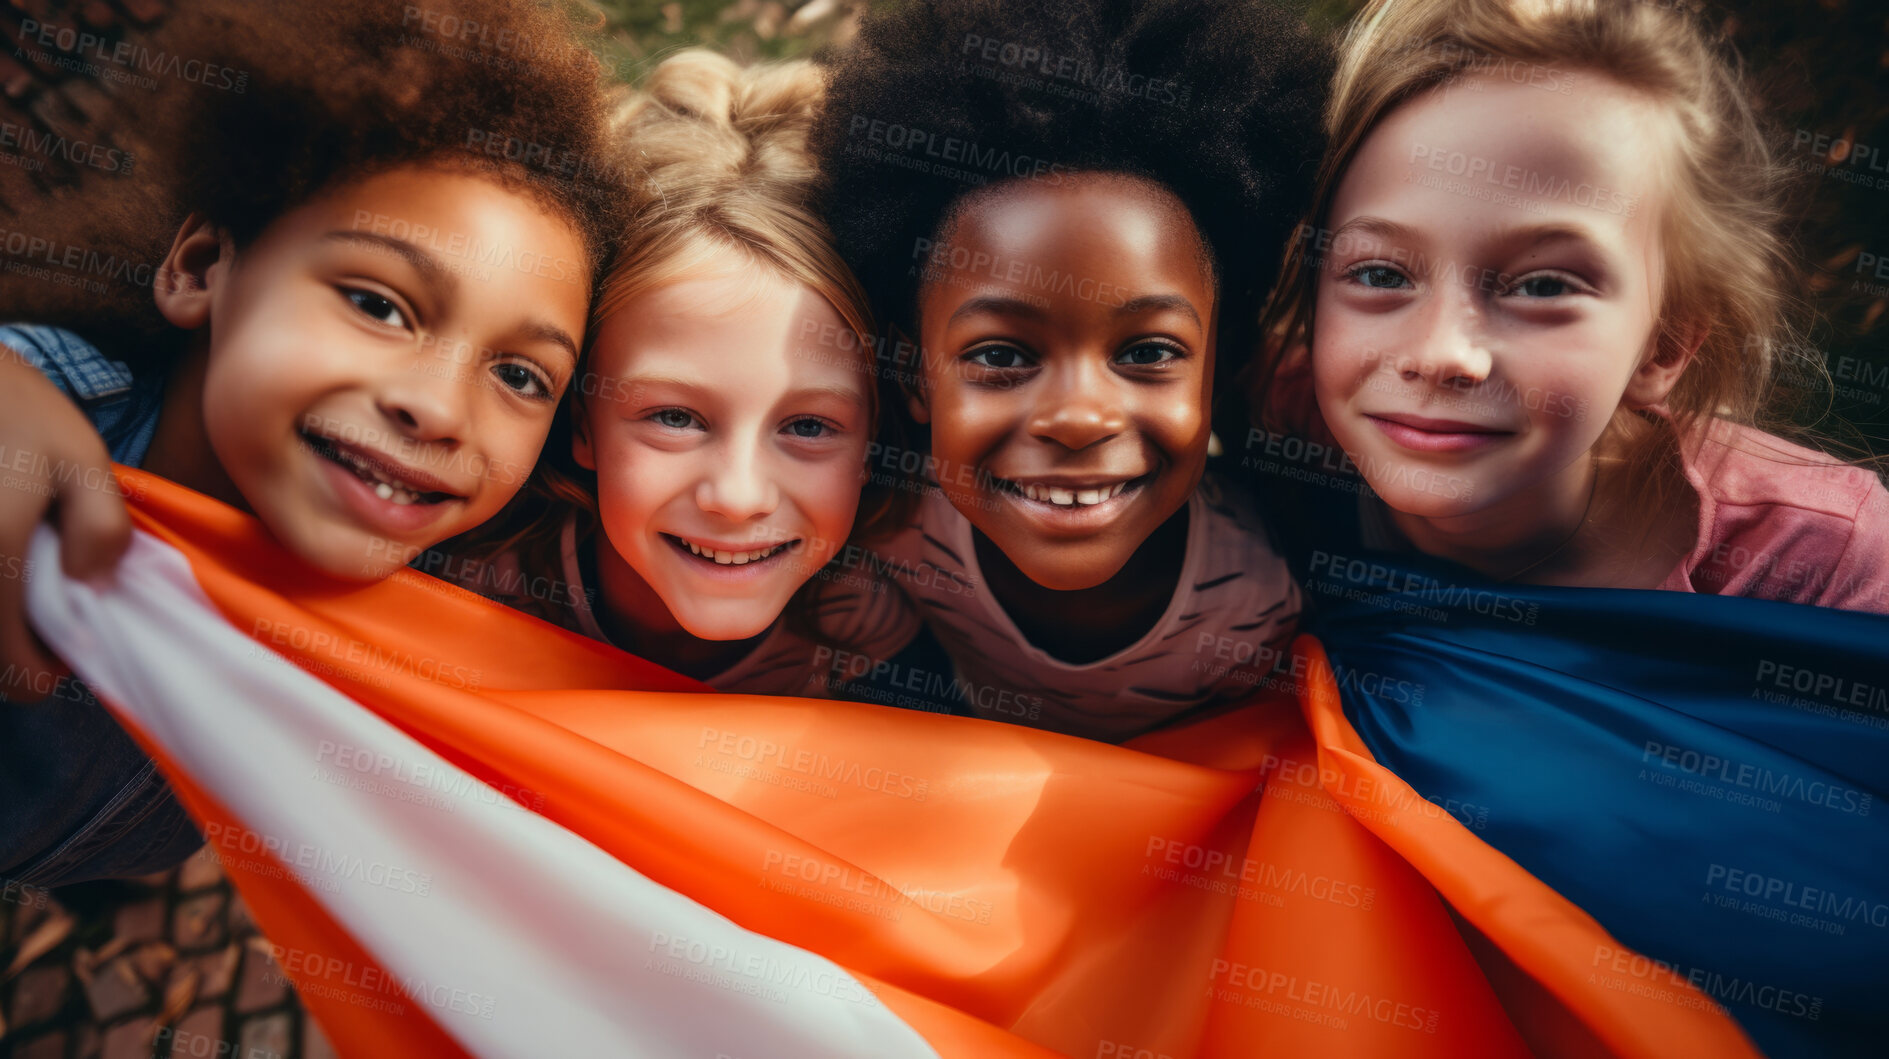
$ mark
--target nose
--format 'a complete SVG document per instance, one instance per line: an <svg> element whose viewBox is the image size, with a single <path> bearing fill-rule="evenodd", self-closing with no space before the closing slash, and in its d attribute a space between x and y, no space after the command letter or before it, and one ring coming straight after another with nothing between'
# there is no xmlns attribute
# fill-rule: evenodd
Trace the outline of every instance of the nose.
<svg viewBox="0 0 1889 1059"><path fill-rule="evenodd" d="M475 367L462 362L463 358L442 353L430 356L423 347L421 355L393 366L378 382L375 398L377 408L386 419L395 424L400 434L418 441L456 443L468 436L471 401L469 391L476 384L466 377Z"/></svg>
<svg viewBox="0 0 1889 1059"><path fill-rule="evenodd" d="M1485 382L1493 369L1493 355L1476 326L1478 311L1470 299L1461 292L1446 290L1438 292L1412 324L1416 332L1409 350L1395 365L1406 381L1422 379L1439 386L1465 388Z"/></svg>
<svg viewBox="0 0 1889 1059"><path fill-rule="evenodd" d="M720 516L732 522L742 522L767 516L773 512L779 501L779 488L763 462L744 445L739 452L724 447L715 453L713 466L696 487L696 502L702 511Z"/></svg>
<svg viewBox="0 0 1889 1059"><path fill-rule="evenodd" d="M1053 368L1047 385L1038 388L1027 427L1031 435L1072 450L1084 449L1118 435L1127 429L1129 418L1120 388L1100 358L1084 356L1070 359Z"/></svg>

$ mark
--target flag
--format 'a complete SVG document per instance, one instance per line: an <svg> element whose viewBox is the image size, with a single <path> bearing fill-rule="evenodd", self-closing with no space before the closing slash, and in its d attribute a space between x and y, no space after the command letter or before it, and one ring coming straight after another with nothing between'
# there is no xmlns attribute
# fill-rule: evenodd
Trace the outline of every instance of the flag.
<svg viewBox="0 0 1889 1059"><path fill-rule="evenodd" d="M1525 828L1535 790L1443 782L1431 763L1467 768L1444 720L1412 737L1423 710L1377 679L1360 695L1361 624L1340 628L1336 664L1312 638L1247 701L1117 747L995 722L852 703L723 694L409 570L371 586L337 584L299 566L249 517L153 477L120 469L134 485L137 537L110 585L39 576L27 588L35 627L164 768L325 1032L344 1056L1082 1056L1154 1059L1206 1056L1757 1056L1737 998L1714 999L1714 982L1636 945L1581 888L1492 839L1495 820ZM1507 709L1513 689L1467 683L1450 710ZM35 569L58 571L55 536L35 539ZM1491 777L1529 773L1517 761L1482 762Z"/></svg>

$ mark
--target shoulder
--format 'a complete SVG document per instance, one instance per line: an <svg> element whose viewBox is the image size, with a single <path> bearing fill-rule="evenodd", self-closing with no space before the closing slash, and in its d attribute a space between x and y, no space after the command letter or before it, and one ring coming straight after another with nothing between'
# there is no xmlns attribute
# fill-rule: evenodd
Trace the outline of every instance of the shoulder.
<svg viewBox="0 0 1889 1059"><path fill-rule="evenodd" d="M968 550L971 544L968 521L952 505L935 483L926 482L910 524L894 533L867 541L864 546L886 561L880 565L883 572L902 581L912 579L920 567L931 567L957 575L963 575L973 565Z"/></svg>
<svg viewBox="0 0 1889 1059"><path fill-rule="evenodd" d="M1713 423L1688 460L1688 475L1721 507L1789 510L1811 517L1821 516L1853 523L1866 504L1883 491L1881 480L1871 471L1754 428L1720 421Z"/></svg>
<svg viewBox="0 0 1889 1059"><path fill-rule="evenodd" d="M880 648L887 642L902 642L914 634L919 620L913 602L882 571L866 566L841 565L829 567L818 575L823 580L811 601L811 616L819 637L828 643L860 649Z"/></svg>
<svg viewBox="0 0 1889 1059"><path fill-rule="evenodd" d="M1261 514L1256 495L1244 486L1212 472L1204 476L1192 502L1194 511L1201 517L1198 527L1190 527L1189 548L1201 550L1201 557L1217 563L1242 562L1283 568L1270 528Z"/></svg>
<svg viewBox="0 0 1889 1059"><path fill-rule="evenodd" d="M26 323L0 324L0 344L17 354L75 400L90 401L116 396L129 390L133 383L132 373L123 362L113 360L96 346L76 333L62 328Z"/></svg>
<svg viewBox="0 0 1889 1059"><path fill-rule="evenodd" d="M1687 459L1687 474L1701 494L1701 535L1691 580L1702 590L1825 605L1889 610L1889 594L1877 583L1889 561L1889 492L1874 472L1750 427L1717 421Z"/></svg>
<svg viewBox="0 0 1889 1059"><path fill-rule="evenodd" d="M1298 611L1298 593L1289 569L1279 551L1250 491L1211 473L1204 477L1194 500L1194 511L1202 516L1197 526L1190 526L1189 542L1180 591L1198 596L1203 606L1246 617L1257 611L1286 621Z"/></svg>

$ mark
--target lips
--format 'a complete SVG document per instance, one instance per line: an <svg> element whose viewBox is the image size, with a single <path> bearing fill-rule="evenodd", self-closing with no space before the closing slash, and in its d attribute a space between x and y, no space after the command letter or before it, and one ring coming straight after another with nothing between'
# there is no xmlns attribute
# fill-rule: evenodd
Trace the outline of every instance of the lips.
<svg viewBox="0 0 1889 1059"><path fill-rule="evenodd" d="M705 542L665 533L664 537L698 558L723 566L738 566L767 561L798 543L798 539L791 539L757 549L742 549L711 541Z"/></svg>
<svg viewBox="0 0 1889 1059"><path fill-rule="evenodd" d="M435 504L454 499L464 499L463 495L448 489L441 479L370 450L320 434L304 431L300 437L317 455L342 467L366 483L379 498L401 506L420 504Z"/></svg>
<svg viewBox="0 0 1889 1059"><path fill-rule="evenodd" d="M1434 418L1400 413L1365 413L1366 418L1393 442L1407 449L1425 452L1465 452L1489 446L1516 435L1515 431L1467 421Z"/></svg>
<svg viewBox="0 0 1889 1059"><path fill-rule="evenodd" d="M1068 508L1092 507L1103 504L1139 484L1145 476L1129 476L1110 479L1091 479L1083 480L1061 479L1050 480L1042 479L1016 480L999 478L995 479L999 489L1032 501Z"/></svg>

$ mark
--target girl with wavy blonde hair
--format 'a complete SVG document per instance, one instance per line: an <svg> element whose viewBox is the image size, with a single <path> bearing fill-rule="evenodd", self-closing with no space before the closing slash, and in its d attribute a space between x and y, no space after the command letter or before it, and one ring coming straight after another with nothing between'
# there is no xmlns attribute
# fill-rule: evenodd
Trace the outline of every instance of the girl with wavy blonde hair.
<svg viewBox="0 0 1889 1059"><path fill-rule="evenodd" d="M1266 327L1282 357L1263 373L1262 415L1292 407L1309 380L1325 428L1371 489L1362 508L1365 544L1411 547L1503 580L1693 591L1888 611L1889 496L1871 472L1781 439L1785 389L1822 373L1791 325L1792 253L1785 236L1788 169L1752 108L1735 57L1679 10L1635 0L1373 0L1347 31L1326 119L1329 139L1308 221L1299 231Z"/></svg>
<svg viewBox="0 0 1889 1059"><path fill-rule="evenodd" d="M810 696L827 691L826 673L908 641L917 623L900 597L853 560L854 526L897 517L894 496L876 491L862 516L861 493L878 422L871 321L863 294L809 202L818 173L806 136L825 95L819 72L805 61L745 68L716 53L690 49L666 59L615 115L630 180L631 214L623 248L600 284L587 360L561 437L553 437L538 473L539 510L505 544L513 562L471 568L471 587L727 690Z"/></svg>

